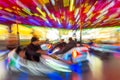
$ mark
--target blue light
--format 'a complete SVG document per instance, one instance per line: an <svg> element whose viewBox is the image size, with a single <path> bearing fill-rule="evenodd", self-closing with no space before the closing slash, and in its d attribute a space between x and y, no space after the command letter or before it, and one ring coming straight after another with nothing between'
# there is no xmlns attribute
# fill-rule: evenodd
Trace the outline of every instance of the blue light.
<svg viewBox="0 0 120 80"><path fill-rule="evenodd" d="M51 79L49 80L65 80L63 79L62 79L61 75L56 72L51 73L47 74L47 77Z"/></svg>
<svg viewBox="0 0 120 80"><path fill-rule="evenodd" d="M70 29L71 28L71 24L69 23L68 22L67 29Z"/></svg>
<svg viewBox="0 0 120 80"><path fill-rule="evenodd" d="M30 19L29 20L29 21L37 25L40 25L40 22L39 24L36 20Z"/></svg>
<svg viewBox="0 0 120 80"><path fill-rule="evenodd" d="M19 79L17 80L28 80L28 73L22 72L21 72L19 76Z"/></svg>
<svg viewBox="0 0 120 80"><path fill-rule="evenodd" d="M70 67L71 70L79 74L83 73L82 72L82 63L78 62L80 63L74 64L73 63Z"/></svg>
<svg viewBox="0 0 120 80"><path fill-rule="evenodd" d="M0 18L0 21L2 21L6 22L7 20L4 18Z"/></svg>
<svg viewBox="0 0 120 80"><path fill-rule="evenodd" d="M52 25L47 19L45 23L46 25L47 26L52 27Z"/></svg>
<svg viewBox="0 0 120 80"><path fill-rule="evenodd" d="M58 28L61 28L62 26L61 22L60 24L59 22L57 25Z"/></svg>

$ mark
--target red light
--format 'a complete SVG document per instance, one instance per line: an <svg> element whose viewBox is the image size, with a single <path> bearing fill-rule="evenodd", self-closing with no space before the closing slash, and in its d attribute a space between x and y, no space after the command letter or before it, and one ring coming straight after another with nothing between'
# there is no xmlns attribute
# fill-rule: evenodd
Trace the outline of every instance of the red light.
<svg viewBox="0 0 120 80"><path fill-rule="evenodd" d="M72 55L73 58L75 58L79 56L81 56L83 55L79 52L75 50L73 50Z"/></svg>
<svg viewBox="0 0 120 80"><path fill-rule="evenodd" d="M51 49L49 48L52 48L52 45L48 44L47 47L47 48Z"/></svg>

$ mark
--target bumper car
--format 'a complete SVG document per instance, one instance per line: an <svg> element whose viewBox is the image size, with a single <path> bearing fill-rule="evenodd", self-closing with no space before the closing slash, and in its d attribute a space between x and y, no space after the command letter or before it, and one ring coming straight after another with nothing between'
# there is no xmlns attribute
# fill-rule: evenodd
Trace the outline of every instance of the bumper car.
<svg viewBox="0 0 120 80"><path fill-rule="evenodd" d="M0 50L0 61L5 60L6 59L9 52L9 50Z"/></svg>
<svg viewBox="0 0 120 80"><path fill-rule="evenodd" d="M55 54L58 58L59 59L65 61L63 62L68 62L70 65L70 69L73 71L80 71L80 68L82 72L88 71L89 69L89 62L90 58L88 57L90 57L89 50L87 47L81 46L83 47L74 47L71 49L70 49L66 52L62 54ZM48 52L49 55L55 55L53 54L60 51L60 49L59 48L55 48L51 53Z"/></svg>
<svg viewBox="0 0 120 80"><path fill-rule="evenodd" d="M42 55L40 58L40 62L31 61L23 58L19 56L16 52L16 49L15 49L8 54L8 58L9 66L10 70L19 71L26 72L32 75L36 75L43 76L46 74L49 74L57 71L60 72L71 72L69 65L59 60L53 58L47 55Z"/></svg>

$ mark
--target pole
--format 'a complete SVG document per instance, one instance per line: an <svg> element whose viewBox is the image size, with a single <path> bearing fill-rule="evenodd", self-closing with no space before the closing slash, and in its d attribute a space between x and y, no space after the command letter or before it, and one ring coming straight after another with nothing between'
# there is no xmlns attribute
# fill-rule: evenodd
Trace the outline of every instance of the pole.
<svg viewBox="0 0 120 80"><path fill-rule="evenodd" d="M80 0L80 46L82 46L82 25L81 14L81 10L82 12L81 8L81 4L82 4Z"/></svg>
<svg viewBox="0 0 120 80"><path fill-rule="evenodd" d="M80 46L82 46L82 27L80 25Z"/></svg>
<svg viewBox="0 0 120 80"><path fill-rule="evenodd" d="M17 14L16 16L16 20L17 32L18 43L18 47L20 45L20 41L19 30L17 19ZM16 6L17 13L18 15L18 10Z"/></svg>
<svg viewBox="0 0 120 80"><path fill-rule="evenodd" d="M18 23L17 25L17 33L18 43L18 47L20 45L20 41L19 30Z"/></svg>

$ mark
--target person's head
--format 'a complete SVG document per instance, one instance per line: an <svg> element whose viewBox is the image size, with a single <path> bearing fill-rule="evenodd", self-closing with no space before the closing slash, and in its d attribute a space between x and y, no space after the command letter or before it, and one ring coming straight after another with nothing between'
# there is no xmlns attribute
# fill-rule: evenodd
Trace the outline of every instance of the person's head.
<svg viewBox="0 0 120 80"><path fill-rule="evenodd" d="M64 43L64 39L60 39L61 44L63 41Z"/></svg>
<svg viewBox="0 0 120 80"><path fill-rule="evenodd" d="M69 39L69 42L73 40L71 36Z"/></svg>
<svg viewBox="0 0 120 80"><path fill-rule="evenodd" d="M32 37L31 39L31 43L35 45L39 45L39 38L35 37Z"/></svg>

